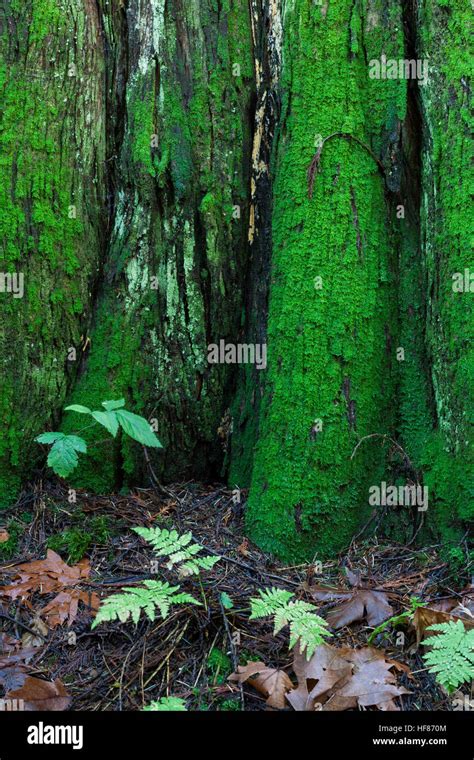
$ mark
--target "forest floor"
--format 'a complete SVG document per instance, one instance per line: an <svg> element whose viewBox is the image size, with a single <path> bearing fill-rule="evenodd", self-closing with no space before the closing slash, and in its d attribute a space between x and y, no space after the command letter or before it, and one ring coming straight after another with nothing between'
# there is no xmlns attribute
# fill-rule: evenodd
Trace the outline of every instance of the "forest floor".
<svg viewBox="0 0 474 760"><path fill-rule="evenodd" d="M374 537L353 544L335 560L318 565L283 566L251 544L244 536L243 519L244 504L233 504L232 492L220 485L209 487L191 483L167 486L167 493L141 488L128 495L97 496L78 490L76 504L68 503L68 492L60 483L37 484L24 493L15 507L2 515L0 534L0 564L3 589L0 610L0 680L4 696L23 696L37 709L68 709L94 711L139 710L159 697L171 695L183 698L190 710L267 710L265 687L228 680L230 674L250 661L260 661L293 677L293 653L289 650L287 627L274 636L271 620L249 620L249 599L265 588L278 587L293 592L296 598L314 602L321 617L334 614L331 647L366 648L378 614L390 604L392 616L411 611L411 597L418 596L426 606L420 615L378 633L370 643L394 665L392 683L404 693L394 701L401 710L456 710L454 698L471 699L468 687L449 697L427 671L418 642L428 624L460 615L470 627L474 621L474 592L465 579L454 578L438 554L439 547L405 546ZM130 528L154 525L192 532L194 539L222 559L208 572L179 581L203 606L175 606L165 620L140 618L139 623L104 623L91 631L92 613L90 605L122 588L158 576L151 573L152 549ZM176 575L161 566L159 577L176 583ZM50 682L50 692L38 691L38 679ZM320 586L337 587L333 596ZM49 566L41 565L49 549Z"/></svg>

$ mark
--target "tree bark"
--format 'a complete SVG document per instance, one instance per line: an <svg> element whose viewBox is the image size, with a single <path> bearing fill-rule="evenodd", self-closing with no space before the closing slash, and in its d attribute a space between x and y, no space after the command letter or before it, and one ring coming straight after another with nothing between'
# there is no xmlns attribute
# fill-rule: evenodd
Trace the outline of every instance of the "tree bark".
<svg viewBox="0 0 474 760"><path fill-rule="evenodd" d="M2 287L0 294L0 350L2 365L0 404L0 502L8 504L16 497L23 474L31 472L31 461L39 448L32 438L49 424L56 425L69 388L77 372L73 353L82 354L104 245L105 177L105 114L104 64L101 39L101 19L95 4L76 0L63 5L53 0L41 2L11 2L1 4L1 74L2 112L0 134L2 180L0 184L1 274L23 276L23 298Z"/></svg>
<svg viewBox="0 0 474 760"><path fill-rule="evenodd" d="M4 40L13 24L25 50L6 50L7 64L15 55L8 84L21 106L20 116L30 115L14 75L21 70L33 114L31 129L37 128L46 144L22 148L32 154L18 167L16 126L10 131L7 192L19 172L25 184L31 181L27 160L39 165L41 202L43 215L49 219L56 211L58 191L63 193L62 210L65 214L72 197L86 198L88 212L79 206L77 226L85 229L69 243L76 256L73 265L58 264L68 282L46 279L42 270L42 241L32 245L30 287L40 288L55 305L36 327L44 334L48 344L35 359L27 347L11 353L7 347L11 330L25 336L23 325L33 321L29 305L14 304L20 323L9 322L3 355L11 355L3 397L5 428L13 432L3 443L8 472L25 457L18 450L50 421L55 425L68 385L67 347L77 348L77 381L70 399L97 409L105 398L126 396L129 407L158 423L157 433L165 448L153 465L169 479L216 476L222 461L222 444L216 433L229 402L232 367L207 363L207 347L209 343L235 339L240 324L241 292L246 267L254 88L254 66L249 8L246 0L218 3L205 0L167 0L75 3L76 27L85 27L89 41L77 40L78 73L70 92L64 90L68 59L66 52L73 44L74 27L68 19L67 4L54 0L36 0L20 13L13 2L7 9ZM112 489L144 477L141 448L127 441L96 444L104 435L93 430L85 432L90 453L72 482L100 490ZM58 239L49 243L50 257L60 261L64 221L54 227ZM51 173L51 161L61 165L62 176L44 188L43 173ZM38 214L25 224L25 237L34 238L43 221ZM45 85L49 94L44 107L52 109L47 124L42 124L40 93ZM46 31L33 42L26 30L39 17ZM15 240L10 243L13 260L24 259L24 245ZM26 409L12 402L14 387L20 385ZM77 419L70 415L63 420L66 433L77 428ZM16 198L15 211L23 216L28 199ZM98 272L97 289L91 300L86 288ZM24 377L30 368L39 365L42 379ZM30 71L44 80L41 84L27 81ZM71 328L65 324L64 312L72 311ZM39 315L44 305L37 297L35 308ZM81 174L72 172L76 162L81 161ZM23 430L24 410L30 422Z"/></svg>
<svg viewBox="0 0 474 760"><path fill-rule="evenodd" d="M426 342L435 415L435 426L424 456L425 478L433 494L434 520L441 529L445 541L450 541L453 556L463 554L458 544L460 519L466 525L474 519L474 480L473 437L474 403L474 356L472 339L474 322L474 271L472 255L472 212L469 206L469 187L472 182L472 104L469 72L472 62L472 45L469 37L472 9L460 0L421 0L419 8L419 50L422 57L429 57L430 67L429 85L421 90L424 132L422 169L423 189L421 216L423 269L426 297Z"/></svg>
<svg viewBox="0 0 474 760"><path fill-rule="evenodd" d="M470 227L465 199L468 176L468 12L464 0L314 0L27 0L5 0L1 28L0 77L4 106L0 124L2 227L1 295L0 501L10 503L38 460L34 436L48 427L77 432L78 417L60 414L67 400L96 408L106 399L126 397L128 407L150 420L165 448L152 454L152 467L163 480L228 478L231 487L250 488L247 517L249 535L262 547L290 560L334 556L369 517L369 487L382 483L414 483L429 487L428 514L402 509L383 511L385 530L403 540L427 527L439 528L451 547L472 515L472 429L468 425L472 406L472 305L468 253ZM142 448L125 438L103 442L103 432L84 430L89 452L71 483L104 492L148 481ZM220 343L268 344L268 368L208 362L208 346ZM429 80L369 76L371 61L429 60ZM14 273L24 275L24 297L4 287ZM464 283L468 287L452 288L457 272Z"/></svg>
<svg viewBox="0 0 474 760"><path fill-rule="evenodd" d="M356 445L366 434L393 432L394 423L397 260L388 194L397 186L396 169L388 158L396 151L401 119L405 118L405 81L373 81L368 78L367 61L380 55L381 45L388 57L403 58L403 38L395 32L401 25L400 8L380 1L361 7L350 2L318 6L297 0L283 4L283 60L281 80L282 107L275 161L272 268L268 330L269 364L249 500L249 530L260 545L290 559L309 558L316 550L329 555L341 547L367 512L368 485L382 478L385 455L379 441L361 447L353 461L350 457ZM334 135L322 149L314 182L313 197L309 197L308 169L321 139Z"/></svg>

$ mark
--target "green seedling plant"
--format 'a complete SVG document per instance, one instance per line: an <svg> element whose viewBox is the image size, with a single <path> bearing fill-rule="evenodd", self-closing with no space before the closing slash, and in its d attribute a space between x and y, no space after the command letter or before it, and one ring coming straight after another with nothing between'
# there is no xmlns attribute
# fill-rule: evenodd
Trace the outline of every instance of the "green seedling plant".
<svg viewBox="0 0 474 760"><path fill-rule="evenodd" d="M171 696L169 697L163 697L157 700L153 701L147 706L143 708L143 711L165 711L170 712L187 711L186 705L183 699L176 697Z"/></svg>
<svg viewBox="0 0 474 760"><path fill-rule="evenodd" d="M395 627L408 624L413 620L415 612L417 608L427 606L417 597L411 597L410 602L410 608L397 615L391 617L384 621L378 626L373 631L368 638L368 644L371 645L376 637L385 632L390 627L396 628Z"/></svg>
<svg viewBox="0 0 474 760"><path fill-rule="evenodd" d="M64 411L71 411L79 414L91 416L95 422L103 426L115 438L120 428L129 437L146 447L162 448L162 445L151 428L149 422L144 418L125 409L125 399L102 401L103 410L92 410L82 405L74 404L66 407ZM59 477L66 478L75 470L79 462L78 454L87 454L87 442L78 435L67 435L61 432L44 432L35 439L37 443L52 445L47 458L47 463Z"/></svg>

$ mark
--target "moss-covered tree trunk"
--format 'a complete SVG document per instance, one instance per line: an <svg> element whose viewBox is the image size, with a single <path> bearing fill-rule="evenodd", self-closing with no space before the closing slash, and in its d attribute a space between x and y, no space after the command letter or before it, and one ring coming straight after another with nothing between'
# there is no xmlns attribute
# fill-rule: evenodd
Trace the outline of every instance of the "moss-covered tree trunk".
<svg viewBox="0 0 474 760"><path fill-rule="evenodd" d="M102 22L96 4L75 0L64 4L56 0L28 2L13 0L2 3L0 13L0 89L1 107L0 130L0 351L1 361L0 400L0 504L10 503L18 492L22 473L30 472L36 446L32 438L49 424L56 424L68 390L77 374L78 360L86 346L87 326L104 250L107 222L106 205L105 94Z"/></svg>
<svg viewBox="0 0 474 760"><path fill-rule="evenodd" d="M4 105L0 123L2 193L0 291L2 372L0 406L0 501L10 503L37 458L32 438L47 427L77 430L78 419L61 413L66 399L97 408L103 400L125 396L129 408L147 417L165 447L152 461L162 479L228 477L231 485L249 489L248 532L261 546L289 559L334 555L369 515L369 488L382 482L429 486L429 511L383 509L376 515L401 537L436 524L454 539L460 520L472 519L472 482L469 475L469 419L472 412L472 264L469 271L468 162L468 6L461 0L184 0L8 0L2 5L0 79ZM102 428L86 430L89 452L72 483L104 491L146 480L142 448L125 440L103 442ZM208 345L224 343L268 344L268 368L208 362ZM412 60L422 69L388 74L385 63Z"/></svg>
<svg viewBox="0 0 474 760"><path fill-rule="evenodd" d="M73 375L76 379L70 399L97 408L104 399L125 396L129 407L154 422L165 450L153 464L170 479L219 475L223 445L216 432L230 400L231 366L209 364L207 346L222 339L235 341L240 326L242 288L246 267L254 93L254 65L250 10L246 0L130 0L126 2L62 2L58 0L34 0L28 3L7 2L3 26L3 56L7 109L2 122L5 211L5 265L25 270L26 298L1 297L6 316L2 347L5 380L2 388L3 467L13 485L31 449L32 436L57 420ZM110 489L141 477L143 454L136 444L97 443L104 431L85 431L90 453L74 481L90 488ZM63 422L64 430L77 429L78 419L68 414ZM68 220L68 206L76 203L77 219ZM68 363L68 347L76 350L76 359ZM68 78L68 65L76 63L77 71Z"/></svg>
<svg viewBox="0 0 474 760"><path fill-rule="evenodd" d="M218 3L199 0L154 0L148 3L130 2L121 9L103 2L104 30L107 46L108 112L116 114L113 132L107 136L114 202L103 279L92 319L90 355L74 391L74 399L91 406L110 396L127 396L129 407L153 421L165 450L153 464L168 480L217 474L223 449L216 432L229 400L229 366L208 364L207 346L222 339L234 339L240 320L240 297L245 267L251 137L251 102L254 75L249 10L246 1ZM78 482L106 490L140 476L143 458L140 448L125 441L113 458L101 445L91 449L90 463L81 468Z"/></svg>
<svg viewBox="0 0 474 760"><path fill-rule="evenodd" d="M390 188L397 188L396 167L391 165L405 112L406 82L369 80L367 62L384 51L389 57L403 56L403 35L400 7L385 2L316 4L296 0L283 3L283 47L280 89L283 104L273 165L274 179L273 246L268 325L269 363L249 500L249 528L260 544L288 558L309 557L316 549L329 554L345 543L367 509L368 486L383 474L384 453L378 441L361 448L352 461L350 456L359 440L368 434L393 432L394 419L397 280L396 233L391 223ZM321 141L334 134L323 145L310 198L308 169Z"/></svg>
<svg viewBox="0 0 474 760"><path fill-rule="evenodd" d="M454 554L461 551L458 544L460 519L466 524L474 520L474 471L473 440L474 408L474 361L473 340L474 318L474 260L472 251L473 219L470 197L472 193L472 99L471 95L472 43L469 34L473 8L461 0L421 0L418 11L418 48L420 57L429 59L429 85L421 89L423 125L422 183L423 191L421 213L422 251L426 305L426 343L430 372L435 423L422 463L426 470L425 479L432 492L435 517Z"/></svg>
<svg viewBox="0 0 474 760"><path fill-rule="evenodd" d="M258 421L254 412L257 405L247 391L236 412L238 424L234 428L232 482L248 485L248 451L255 451L248 512L248 529L257 543L289 559L331 555L347 542L369 511L369 487L382 483L428 487L428 504L377 506L385 526L401 538L418 533L422 525L441 530L452 550L463 520L472 520L472 348L468 346L473 327L467 189L469 173L468 138L469 69L466 31L469 9L460 2L365 1L329 3L282 0L282 56L279 92L283 104L273 151L272 261L268 323L269 368ZM395 73L369 74L374 61L396 65ZM324 141L307 175L315 146ZM463 285L455 293L456 273ZM407 73L410 60L418 68Z"/></svg>

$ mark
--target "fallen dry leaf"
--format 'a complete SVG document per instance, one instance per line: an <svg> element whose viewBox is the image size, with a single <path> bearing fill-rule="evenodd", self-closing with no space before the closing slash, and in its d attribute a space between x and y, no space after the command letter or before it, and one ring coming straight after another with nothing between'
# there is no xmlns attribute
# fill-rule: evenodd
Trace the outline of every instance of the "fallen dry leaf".
<svg viewBox="0 0 474 760"><path fill-rule="evenodd" d="M340 649L321 644L308 662L306 655L301 653L298 646L295 650L293 668L298 680L298 687L287 695L288 701L295 710L300 711L315 710L315 702L317 698L328 693L338 685L345 683L352 674L352 664L341 656Z"/></svg>
<svg viewBox="0 0 474 760"><path fill-rule="evenodd" d="M249 557L250 556L248 539L244 538L244 539L241 544L237 547L237 551L245 557Z"/></svg>
<svg viewBox="0 0 474 760"><path fill-rule="evenodd" d="M71 699L61 681L57 679L53 682L42 680L28 675L21 687L8 691L5 698L24 700L24 711L62 711L67 709L70 705Z"/></svg>
<svg viewBox="0 0 474 760"><path fill-rule="evenodd" d="M380 591L366 590L358 588L348 591L338 588L333 589L329 587L316 585L308 587L309 592L315 601L323 602L338 601L344 602L328 613L327 622L333 629L338 629L349 624L366 618L369 625L375 627L392 616L394 611L388 600L388 595Z"/></svg>
<svg viewBox="0 0 474 760"><path fill-rule="evenodd" d="M37 616L29 625L30 631L26 631L22 636L22 644L24 648L33 647L39 647L43 645L44 639L47 635L49 630L46 624Z"/></svg>
<svg viewBox="0 0 474 760"><path fill-rule="evenodd" d="M19 650L21 646L20 640L13 637L5 633L0 632L0 657L11 652L14 652Z"/></svg>
<svg viewBox="0 0 474 760"><path fill-rule="evenodd" d="M0 543L3 543L9 540L10 536L8 532L5 528L1 527L0 528Z"/></svg>
<svg viewBox="0 0 474 760"><path fill-rule="evenodd" d="M413 622L416 632L417 644L418 646L424 637L426 631L426 636L435 635L436 632L427 631L426 629L435 624L443 623L460 620L462 621L466 629L470 629L474 628L474 620L468 616L461 615L457 615L438 609L434 607L418 607L415 611ZM453 612L459 610L459 604L453 608Z"/></svg>
<svg viewBox="0 0 474 760"><path fill-rule="evenodd" d="M90 571L90 563L86 558L73 567L68 566L55 551L48 549L46 560L40 560L20 565L16 568L16 582L1 589L1 593L13 600L19 597L25 598L37 591L43 594L61 590L66 586L75 585L80 581L89 577Z"/></svg>
<svg viewBox="0 0 474 760"><path fill-rule="evenodd" d="M67 620L70 627L77 614L79 600L94 610L98 610L99 600L97 594L79 590L73 587L90 576L90 560L84 559L74 566L69 566L53 550L48 550L46 559L23 564L16 568L16 580L11 584L0 589L1 594L13 600L20 598L27 603L30 596L37 591L41 594L57 593L57 596L39 611L39 615L44 615L50 628L54 628Z"/></svg>
<svg viewBox="0 0 474 760"><path fill-rule="evenodd" d="M247 681L266 698L266 704L271 707L278 709L283 709L286 707L285 696L289 690L293 689L293 685L289 677L283 670L279 670L267 667L263 662L250 662L244 666L238 666L237 672L230 675L228 680L242 684Z"/></svg>
<svg viewBox="0 0 474 760"><path fill-rule="evenodd" d="M474 619L474 587L472 584L462 591L459 596L441 600L430 605L430 609L447 612L456 617L466 618L467 620Z"/></svg>
<svg viewBox="0 0 474 760"><path fill-rule="evenodd" d="M293 667L298 679L298 687L285 696L288 701L297 711L331 711L353 709L372 706L384 711L399 710L393 699L409 692L403 687L398 687L395 675L390 671L396 663L386 658L383 652L373 648L353 649L346 647L340 649L323 644L318 647L309 662L296 647Z"/></svg>
<svg viewBox="0 0 474 760"><path fill-rule="evenodd" d="M38 649L34 647L19 649L8 644L5 653L0 656L0 685L7 691L21 687L26 679L29 671L28 663L34 656L38 654Z"/></svg>
<svg viewBox="0 0 474 760"><path fill-rule="evenodd" d="M393 701L395 697L411 693L403 687L398 687L395 675L391 671L394 661L387 661L383 652L371 647L367 647L359 650L349 650L346 655L354 665L354 671L351 677L339 692L339 697L356 699L358 706L363 707L375 706L384 711L399 710Z"/></svg>
<svg viewBox="0 0 474 760"><path fill-rule="evenodd" d="M44 616L49 626L53 628L63 623L68 619L68 626L71 626L77 616L79 600L81 601L92 610L97 611L99 607L100 600L97 594L88 592L73 588L62 591L39 612Z"/></svg>

